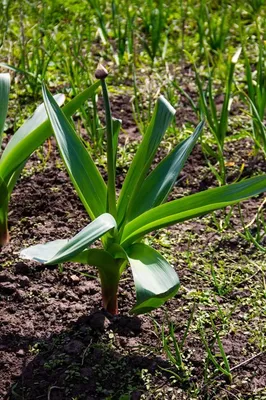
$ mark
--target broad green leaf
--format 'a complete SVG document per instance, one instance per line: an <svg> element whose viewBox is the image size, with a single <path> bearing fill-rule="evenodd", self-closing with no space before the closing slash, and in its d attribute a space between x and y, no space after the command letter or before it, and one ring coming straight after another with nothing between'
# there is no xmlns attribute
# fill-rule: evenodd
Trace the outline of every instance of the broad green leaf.
<svg viewBox="0 0 266 400"><path fill-rule="evenodd" d="M112 216L108 213L104 213L93 221L83 229L76 235L71 239L50 259L45 264L51 264L60 263L72 260L76 256L81 253L84 249L88 247L107 232L116 227L116 222Z"/></svg>
<svg viewBox="0 0 266 400"><path fill-rule="evenodd" d="M137 302L131 311L132 313L139 314L145 313L159 307L167 300L175 295L179 287L179 280L175 271L172 267L157 251L146 245L141 243L131 245L127 250L127 254L133 274L137 298Z"/></svg>
<svg viewBox="0 0 266 400"><path fill-rule="evenodd" d="M54 258L57 253L65 246L69 243L69 239L60 239L53 241L42 244L35 245L28 248L24 249L20 252L20 258L32 260L43 264L47 263L50 259ZM108 252L102 249L85 249L75 256L66 261L69 261L94 266L100 269L112 269L116 268L115 260Z"/></svg>
<svg viewBox="0 0 266 400"><path fill-rule="evenodd" d="M165 201L186 161L194 146L201 132L204 125L203 120L197 127L194 133L190 137L178 144L168 156L163 159L144 181L135 198L131 200L128 212L129 214L128 219L130 220Z"/></svg>
<svg viewBox="0 0 266 400"><path fill-rule="evenodd" d="M86 249L71 259L71 261L72 261L97 267L100 269L108 269L116 268L115 260L114 259L110 253L102 249L98 249L95 248L91 249Z"/></svg>
<svg viewBox="0 0 266 400"><path fill-rule="evenodd" d="M166 130L170 124L175 113L174 109L163 96L161 95L156 104L152 119L149 125L142 141L138 149L127 174L118 200L118 226L124 221L127 209L130 199L134 197L146 176L151 165L155 154Z"/></svg>
<svg viewBox="0 0 266 400"><path fill-rule="evenodd" d="M44 112L43 115L44 121L39 126L35 120L42 121L39 113L33 115L14 135L3 152L1 161L0 162L0 174L7 182L11 176L22 163L27 160L32 153L49 137L53 134L53 131L45 110L42 108ZM78 95L62 108L65 114L69 119L74 114L87 99L93 95L101 83L97 82ZM62 95L58 95L56 98L61 101L63 100Z"/></svg>
<svg viewBox="0 0 266 400"><path fill-rule="evenodd" d="M4 128L6 118L7 114L9 97L10 85L10 77L9 73L0 73L0 151L1 149L2 139L2 135Z"/></svg>
<svg viewBox="0 0 266 400"><path fill-rule="evenodd" d="M2 178L1 177L0 175L0 207L1 209L2 205L6 203L8 196L8 192L6 184Z"/></svg>
<svg viewBox="0 0 266 400"><path fill-rule="evenodd" d="M248 198L259 194L266 191L266 175L262 175L242 181L238 183L211 189L166 203L146 212L133 220L126 225L123 234L121 242L124 248L145 235L145 234L161 228L194 218L239 202Z"/></svg>
<svg viewBox="0 0 266 400"><path fill-rule="evenodd" d="M21 251L20 256L24 258L40 262L46 264L56 264L71 261L83 263L86 263L97 266L101 266L101 260L103 260L103 254L97 261L97 256L99 253L93 250L97 249L84 250L92 244L96 240L108 231L116 226L116 222L110 214L103 214L92 222L71 239L60 239L43 244L34 245ZM114 259L109 253L102 251L104 254L104 262L108 261L114 263Z"/></svg>
<svg viewBox="0 0 266 400"><path fill-rule="evenodd" d="M94 249L87 249L82 252L72 259L70 260L73 262L77 262L93 266L97 268L100 274L101 279L103 279L106 283L111 284L115 282L117 283L117 280L122 272L121 269L123 270L122 263L118 263L112 256L110 253L102 249L98 249L92 248Z"/></svg>
<svg viewBox="0 0 266 400"><path fill-rule="evenodd" d="M88 152L81 141L76 134L72 126L64 114L60 109L47 89L43 86L43 95L46 108L60 151L70 177L77 192L87 211L92 219L102 214L106 211L106 199L107 193L104 181Z"/></svg>
<svg viewBox="0 0 266 400"><path fill-rule="evenodd" d="M20 257L22 258L31 260L42 263L46 263L49 259L53 258L58 252L61 249L70 241L67 239L59 239L54 241L53 241L42 244L34 245L28 248L24 249L20 252Z"/></svg>
<svg viewBox="0 0 266 400"><path fill-rule="evenodd" d="M19 178L21 173L24 168L27 161L27 160L23 162L22 163L20 166L19 165L9 180L7 185L8 193L9 199L11 195L15 185L16 185L16 183Z"/></svg>
<svg viewBox="0 0 266 400"><path fill-rule="evenodd" d="M24 141L26 137L40 127L48 119L47 114L45 108L44 103L41 103L36 109L31 117L17 130L8 143L3 153L2 157L2 161L9 157L14 148L20 145L21 141ZM65 99L65 95L61 94L57 94L53 97L59 106L60 106L64 103Z"/></svg>

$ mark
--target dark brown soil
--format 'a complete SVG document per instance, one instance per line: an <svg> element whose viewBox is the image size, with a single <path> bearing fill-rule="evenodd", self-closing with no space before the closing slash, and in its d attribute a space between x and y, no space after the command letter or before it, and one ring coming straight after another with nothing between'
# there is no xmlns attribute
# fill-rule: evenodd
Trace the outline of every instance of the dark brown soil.
<svg viewBox="0 0 266 400"><path fill-rule="evenodd" d="M0 330L0 398L33 400L42 399L56 400L87 399L221 399L261 399L266 398L266 357L265 352L245 364L250 357L259 352L258 344L249 342L249 335L238 330L232 331L222 340L232 368L243 362L233 373L233 383L227 382L218 374L215 380L204 382L204 361L206 354L200 337L195 328L188 336L184 352L192 372L187 382L172 382L171 374L164 369L172 369L162 349L160 328L169 318L176 324L176 334L179 340L184 333L193 303L188 294L200 289L213 290L210 280L203 277L203 268L199 257L209 251L217 262L228 252L233 262L239 262L239 252L252 259L257 254L254 248L234 234L232 228L240 228L240 222L236 211L233 215L230 234L225 237L214 229L212 220L199 220L173 227L169 232L170 244L165 246L165 253L174 256L174 265L180 277L182 287L177 296L150 316L133 317L127 313L134 304L135 295L130 272L125 273L119 291L119 316L115 317L106 314L101 308L100 287L95 270L68 263L61 271L57 266L46 268L37 264L19 260L18 255L20 249L32 244L71 236L90 222L64 170L58 164L57 154L54 150L45 166L37 156L33 156L26 174L18 184L12 196L9 218L12 239L9 245L2 249L0 256ZM171 198L203 190L216 184L213 176L207 167L199 145L197 145L181 175L179 184L174 188ZM251 143L247 141L228 143L227 151L228 162L233 162L229 168L229 182L236 178L241 165L245 162L244 176L250 176L256 172L266 171L266 167L262 157L251 157ZM237 304L232 316L241 326L241 298L249 296L244 283L229 290L225 296L218 296L218 301L225 307ZM255 215L258 205L262 201L261 197L246 202L243 208L246 216L250 218ZM162 249L165 245L156 231L153 236L154 246ZM208 311L211 306L204 302L196 304L196 313ZM118 188L122 182L126 167L119 170ZM130 123L125 126L129 134L138 135ZM195 258L195 262L189 263L186 257L188 250ZM158 160L166 153L164 146L158 156ZM210 326L204 321L207 337ZM215 372L210 364L210 371Z"/></svg>

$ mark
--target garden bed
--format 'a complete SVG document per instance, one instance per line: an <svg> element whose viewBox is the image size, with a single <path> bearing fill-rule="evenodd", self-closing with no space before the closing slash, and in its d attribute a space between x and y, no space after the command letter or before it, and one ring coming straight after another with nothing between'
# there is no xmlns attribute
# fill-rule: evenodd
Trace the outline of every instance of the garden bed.
<svg viewBox="0 0 266 400"><path fill-rule="evenodd" d="M89 222L86 214L72 187L54 148L46 164L42 164L37 155L33 156L23 177L13 193L10 210L11 243L1 250L0 295L1 312L0 363L1 372L0 395L3 399L129 399L149 398L182 399L228 398L261 399L266 395L266 353L260 354L265 333L265 289L264 284L265 263L261 254L238 234L242 228L236 207L229 228L220 233L211 216L178 225L150 236L148 240L165 255L179 274L181 287L176 297L148 316L133 317L127 313L134 304L134 291L130 271L126 272L122 279L119 291L119 316L111 316L101 309L100 287L95 269L66 263L61 271L57 266L46 267L18 259L19 250L31 244L68 237L77 232ZM215 185L215 180L207 167L199 145L197 145L183 170L180 182L174 189L173 197L194 193ZM210 345L213 339L210 316L214 319L220 333L225 352L233 369L233 381L229 383L206 359L206 352L198 329L200 320ZM179 373L168 360L162 346L162 328L169 335L168 323L173 322L178 340L182 339L194 305L195 309L193 319L183 351L183 359L187 375L179 382L172 372ZM244 140L230 143L227 147L229 160L235 160L231 177L245 158L246 164L244 175L265 170L265 164L260 156L251 156L252 142ZM242 208L248 222L255 215L263 196L244 202ZM126 166L119 171L118 182L121 187ZM133 146L130 137L126 142L129 149ZM134 128L129 124L126 129L131 132ZM219 353L216 343L214 352ZM216 213L218 220L222 212ZM165 152L164 147L158 157Z"/></svg>

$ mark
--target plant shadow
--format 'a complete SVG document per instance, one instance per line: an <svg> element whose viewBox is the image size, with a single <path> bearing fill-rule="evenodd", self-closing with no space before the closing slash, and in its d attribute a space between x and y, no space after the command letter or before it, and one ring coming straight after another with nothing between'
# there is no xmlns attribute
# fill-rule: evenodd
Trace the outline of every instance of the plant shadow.
<svg viewBox="0 0 266 400"><path fill-rule="evenodd" d="M102 310L80 318L67 329L59 334L53 334L49 338L42 340L34 338L16 338L15 342L30 343L30 352L21 374L12 385L4 399L9 400L40 400L44 399L53 400L78 400L111 399L124 400L131 399L138 400L143 393L149 393L148 389L151 377L162 367L169 368L169 363L158 356L146 355L147 351L139 347L136 340L141 333L141 321L138 317L118 316L111 316ZM167 374L162 371L162 376ZM150 348L147 353L151 353Z"/></svg>

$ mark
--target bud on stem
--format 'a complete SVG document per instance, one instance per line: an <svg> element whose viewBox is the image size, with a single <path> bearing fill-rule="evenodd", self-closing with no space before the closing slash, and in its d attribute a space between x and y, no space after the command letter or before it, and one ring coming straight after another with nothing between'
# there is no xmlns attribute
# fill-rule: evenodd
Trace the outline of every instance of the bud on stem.
<svg viewBox="0 0 266 400"><path fill-rule="evenodd" d="M102 64L99 64L95 72L95 78L98 79L103 80L108 76L108 72Z"/></svg>

